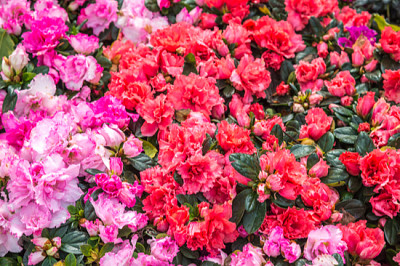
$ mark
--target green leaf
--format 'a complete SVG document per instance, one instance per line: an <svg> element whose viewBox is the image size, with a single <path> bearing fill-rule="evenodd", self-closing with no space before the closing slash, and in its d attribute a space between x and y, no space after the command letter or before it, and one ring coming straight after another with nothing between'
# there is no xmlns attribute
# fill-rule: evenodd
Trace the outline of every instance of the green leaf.
<svg viewBox="0 0 400 266"><path fill-rule="evenodd" d="M311 154L315 151L315 147L313 146L307 145L295 144L290 150L293 155L294 153L295 158L298 159L307 156Z"/></svg>
<svg viewBox="0 0 400 266"><path fill-rule="evenodd" d="M251 155L247 154L238 153L234 153L229 156L229 158L232 163L232 167L240 174L253 180L258 180L258 176L260 171L261 171L260 165L258 159Z"/></svg>
<svg viewBox="0 0 400 266"><path fill-rule="evenodd" d="M44 66L35 67L32 71L33 73L40 74L48 74L49 70L49 68L50 67L46 66L42 65Z"/></svg>
<svg viewBox="0 0 400 266"><path fill-rule="evenodd" d="M198 73L196 67L196 61L195 57L192 53L188 53L190 54L186 55L184 60L185 60L183 68L183 70L182 74L187 76L191 73L199 74Z"/></svg>
<svg viewBox="0 0 400 266"><path fill-rule="evenodd" d="M143 140L142 141L143 145L143 149L146 155L150 157L150 158L154 158L158 151L157 148L154 147L150 142Z"/></svg>
<svg viewBox="0 0 400 266"><path fill-rule="evenodd" d="M203 261L201 265L199 266L219 266L220 264L209 261Z"/></svg>
<svg viewBox="0 0 400 266"><path fill-rule="evenodd" d="M353 144L356 142L357 138L357 131L356 131L351 127L342 127L334 130L334 134L336 138L340 140L342 142L348 144Z"/></svg>
<svg viewBox="0 0 400 266"><path fill-rule="evenodd" d="M77 265L77 261L75 255L73 254L68 254L65 259L65 266L75 266Z"/></svg>
<svg viewBox="0 0 400 266"><path fill-rule="evenodd" d="M246 211L250 212L254 210L258 201L257 202L258 195L257 193L253 191L252 193L248 194L245 200L245 207Z"/></svg>
<svg viewBox="0 0 400 266"><path fill-rule="evenodd" d="M197 197L193 194L189 194L187 195L183 194L179 194L177 195L176 195L178 202L182 205L186 204L187 203L192 206L194 206L198 203L197 201Z"/></svg>
<svg viewBox="0 0 400 266"><path fill-rule="evenodd" d="M147 155L143 153L142 153L137 156L132 158L128 158L128 159L133 167L139 171L143 171L154 166L155 166L155 164L153 160Z"/></svg>
<svg viewBox="0 0 400 266"><path fill-rule="evenodd" d="M99 65L100 64L104 69L108 69L112 67L112 63L109 59L105 57L100 55L101 56L97 56L96 59Z"/></svg>
<svg viewBox="0 0 400 266"><path fill-rule="evenodd" d="M319 157L316 153L312 153L307 159L307 168L310 169L316 164L319 162Z"/></svg>
<svg viewBox="0 0 400 266"><path fill-rule="evenodd" d="M245 201L247 197L247 196L253 191L249 188L242 191L233 199L232 206L232 216L230 220L230 221L235 223L238 225L240 222L244 214L245 210Z"/></svg>
<svg viewBox="0 0 400 266"><path fill-rule="evenodd" d="M145 253L146 250L142 243L137 242L136 245L136 252L141 253Z"/></svg>
<svg viewBox="0 0 400 266"><path fill-rule="evenodd" d="M280 125L279 124L275 124L270 133L270 134L276 136L279 141L279 145L281 145L283 141L283 131Z"/></svg>
<svg viewBox="0 0 400 266"><path fill-rule="evenodd" d="M280 70L281 79L285 82L287 82L290 74L295 71L293 65L290 60L286 60L282 62Z"/></svg>
<svg viewBox="0 0 400 266"><path fill-rule="evenodd" d="M362 186L362 179L360 177L352 176L349 179L348 184L348 188L350 192L357 192Z"/></svg>
<svg viewBox="0 0 400 266"><path fill-rule="evenodd" d="M49 257L46 257L42 263L42 266L53 266L56 262L57 264L57 260L52 257L48 256Z"/></svg>
<svg viewBox="0 0 400 266"><path fill-rule="evenodd" d="M366 209L365 205L360 200L354 199L349 199L351 200L347 200L339 202L335 207L336 210L340 211L343 209L347 212L349 213L357 219L359 219L364 216Z"/></svg>
<svg viewBox="0 0 400 266"><path fill-rule="evenodd" d="M372 140L366 132L360 132L360 133L355 143L355 148L358 153L362 156L364 156L375 149L375 146Z"/></svg>
<svg viewBox="0 0 400 266"><path fill-rule="evenodd" d="M376 82L379 82L382 78L381 72L380 70L376 70L372 72L365 73L365 77L369 80Z"/></svg>
<svg viewBox="0 0 400 266"><path fill-rule="evenodd" d="M0 28L0 61L4 60L3 59L3 57L8 57L14 50L14 42L10 36L5 30ZM0 66L0 71L1 69L1 64Z"/></svg>
<svg viewBox="0 0 400 266"><path fill-rule="evenodd" d="M5 113L10 110L14 110L18 97L16 93L12 87L10 86L8 86L7 90L7 94L4 100L2 108L2 113Z"/></svg>
<svg viewBox="0 0 400 266"><path fill-rule="evenodd" d="M159 12L160 10L160 9L157 3L157 0L145 0L145 7L149 10L153 12Z"/></svg>
<svg viewBox="0 0 400 266"><path fill-rule="evenodd" d="M62 239L62 244L60 249L66 253L81 254L80 246L85 245L88 239L88 237L85 233L78 231L74 231L66 234Z"/></svg>
<svg viewBox="0 0 400 266"><path fill-rule="evenodd" d="M344 182L349 176L346 170L341 168L330 167L328 171L328 175L326 177L322 178L321 177L321 182L322 182L331 186L339 186L344 185Z"/></svg>
<svg viewBox="0 0 400 266"><path fill-rule="evenodd" d="M266 214L266 206L267 200L262 203L258 202L255 208L252 212L246 212L243 217L243 224L244 228L248 234L252 234L256 232L259 229L263 222Z"/></svg>
<svg viewBox="0 0 400 266"><path fill-rule="evenodd" d="M311 28L315 34L319 37L324 33L324 29L319 20L315 17L311 17L309 21Z"/></svg>
<svg viewBox="0 0 400 266"><path fill-rule="evenodd" d="M380 15L374 13L372 17L375 22L376 22L379 29L381 32L384 28L389 27L390 27L395 31L400 31L400 27L396 25L387 23L384 17Z"/></svg>
<svg viewBox="0 0 400 266"><path fill-rule="evenodd" d="M350 117L354 115L354 113L350 110L342 106L338 106L336 107L332 107L332 109L334 112L344 116Z"/></svg>
<svg viewBox="0 0 400 266"><path fill-rule="evenodd" d="M339 157L342 153L346 151L347 150L341 149L335 149L326 153L325 156L326 160L331 167L340 168L345 169L345 167L339 159Z"/></svg>
<svg viewBox="0 0 400 266"><path fill-rule="evenodd" d="M92 221L94 221L95 220L97 216L94 208L89 199L85 204L84 211L84 216L87 220Z"/></svg>
<svg viewBox="0 0 400 266"><path fill-rule="evenodd" d="M389 138L387 146L390 146L395 148L398 149L400 148L400 133L397 133L395 134Z"/></svg>
<svg viewBox="0 0 400 266"><path fill-rule="evenodd" d="M16 261L13 259L9 257L0 257L0 265L5 266L16 266L18 265L17 261Z"/></svg>
<svg viewBox="0 0 400 266"><path fill-rule="evenodd" d="M25 83L27 83L31 81L36 75L35 73L30 72L26 72L22 74L22 81Z"/></svg>
<svg viewBox="0 0 400 266"><path fill-rule="evenodd" d="M175 171L174 176L173 175L175 181L180 185L183 185L183 180L182 178L177 171Z"/></svg>
<svg viewBox="0 0 400 266"><path fill-rule="evenodd" d="M272 197L271 196L271 201L278 206L282 208L287 208L295 205L295 202L291 200L285 198L278 193L274 193L276 194Z"/></svg>
<svg viewBox="0 0 400 266"><path fill-rule="evenodd" d="M391 219L393 220L387 220L384 227L384 233L386 241L391 245L394 246L397 244L398 240L398 235L400 228L400 226L397 220L395 219Z"/></svg>
<svg viewBox="0 0 400 266"><path fill-rule="evenodd" d="M322 136L318 141L317 143L318 145L325 153L329 151L333 148L335 140L334 135L330 132L328 132Z"/></svg>
<svg viewBox="0 0 400 266"><path fill-rule="evenodd" d="M212 145L212 140L211 136L207 133L206 132L206 137L203 142L202 145L202 152L203 156L209 151Z"/></svg>
<svg viewBox="0 0 400 266"><path fill-rule="evenodd" d="M198 251L193 251L186 247L187 246L183 246L179 248L181 249L180 250L185 257L191 259L198 259L200 255Z"/></svg>
<svg viewBox="0 0 400 266"><path fill-rule="evenodd" d="M90 169L86 169L85 172L91 175L95 176L97 174L104 173L104 172L97 169L89 168Z"/></svg>
<svg viewBox="0 0 400 266"><path fill-rule="evenodd" d="M91 256L92 246L87 244L82 245L80 247L81 253L85 256Z"/></svg>
<svg viewBox="0 0 400 266"><path fill-rule="evenodd" d="M226 85L222 92L223 96L226 98L231 98L235 92L235 88L233 86L227 85Z"/></svg>
<svg viewBox="0 0 400 266"><path fill-rule="evenodd" d="M108 243L106 243L101 249L99 255L100 258L104 256L107 253L111 251L112 251L112 250L114 247L114 243L110 242Z"/></svg>
<svg viewBox="0 0 400 266"><path fill-rule="evenodd" d="M344 266L344 263L342 258L340 254L336 253L332 255L338 263L337 266Z"/></svg>

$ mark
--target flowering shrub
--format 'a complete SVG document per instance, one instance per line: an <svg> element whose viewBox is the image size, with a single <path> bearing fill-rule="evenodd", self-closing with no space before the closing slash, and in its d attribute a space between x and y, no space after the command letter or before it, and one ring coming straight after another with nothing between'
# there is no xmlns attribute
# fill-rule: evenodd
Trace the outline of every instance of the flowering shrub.
<svg viewBox="0 0 400 266"><path fill-rule="evenodd" d="M373 0L360 1L314 0L72 0L0 0L0 107L0 265L218 265L342 265L396 265L400 263L400 107L400 27L389 23L397 18L392 1L388 1L383 13L389 15L388 21L376 12L382 12L381 3L372 4Z"/></svg>

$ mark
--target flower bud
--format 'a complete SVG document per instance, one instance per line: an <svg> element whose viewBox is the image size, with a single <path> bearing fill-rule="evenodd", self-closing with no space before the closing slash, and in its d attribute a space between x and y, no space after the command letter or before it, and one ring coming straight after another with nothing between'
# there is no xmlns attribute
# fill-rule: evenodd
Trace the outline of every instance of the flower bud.
<svg viewBox="0 0 400 266"><path fill-rule="evenodd" d="M46 250L46 254L49 256L53 256L57 253L58 249L59 248L52 246L54 247L49 248L51 249Z"/></svg>
<svg viewBox="0 0 400 266"><path fill-rule="evenodd" d="M17 46L17 47L14 51L9 57L9 60L12 67L16 73L18 75L22 70L28 63L29 59L28 55L25 50L25 47L21 44Z"/></svg>
<svg viewBox="0 0 400 266"><path fill-rule="evenodd" d="M13 70L11 66L10 61L5 57L3 57L2 66L2 76L4 80L3 74L6 78L12 78L13 76Z"/></svg>
<svg viewBox="0 0 400 266"><path fill-rule="evenodd" d="M365 96L360 98L358 101L356 109L358 115L363 116L361 117L366 117L371 110L375 104L375 98L374 100L375 92L368 92Z"/></svg>

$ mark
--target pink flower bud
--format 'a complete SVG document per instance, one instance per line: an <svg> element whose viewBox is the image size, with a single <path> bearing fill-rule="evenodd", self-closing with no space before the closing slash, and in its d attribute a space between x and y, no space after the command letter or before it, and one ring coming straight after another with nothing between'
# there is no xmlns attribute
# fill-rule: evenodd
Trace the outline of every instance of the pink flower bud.
<svg viewBox="0 0 400 266"><path fill-rule="evenodd" d="M328 171L330 167L327 164L323 159L319 159L321 160L316 164L309 170L309 174L318 178L324 177L328 175Z"/></svg>
<svg viewBox="0 0 400 266"><path fill-rule="evenodd" d="M375 98L374 100L375 94L375 92L368 92L366 95L360 98L359 98L356 109L358 115L362 116L363 118L366 117L371 110L375 104Z"/></svg>
<svg viewBox="0 0 400 266"><path fill-rule="evenodd" d="M350 96L345 96L341 98L341 104L344 106L350 106L352 104L353 100L354 99Z"/></svg>
<svg viewBox="0 0 400 266"><path fill-rule="evenodd" d="M19 44L12 54L9 56L9 60L12 67L16 73L18 75L22 70L28 63L29 59L28 55L25 50L25 47L21 44Z"/></svg>
<svg viewBox="0 0 400 266"><path fill-rule="evenodd" d="M110 160L110 168L111 172L117 175L121 175L123 170L123 164L121 160L121 158L117 157L111 157Z"/></svg>
<svg viewBox="0 0 400 266"><path fill-rule="evenodd" d="M298 113L303 113L305 111L303 106L302 105L298 103L294 103L293 106L293 112Z"/></svg>
<svg viewBox="0 0 400 266"><path fill-rule="evenodd" d="M199 24L200 27L204 29L211 29L217 25L215 21L217 19L217 15L214 14L202 13L200 18L201 22Z"/></svg>
<svg viewBox="0 0 400 266"><path fill-rule="evenodd" d="M123 150L125 155L130 158L135 157L140 154L143 150L142 146L142 142L137 138L135 136L131 135L123 145Z"/></svg>
<svg viewBox="0 0 400 266"><path fill-rule="evenodd" d="M328 50L328 45L324 42L322 42L317 45L318 55L323 58L325 58L328 54L329 53Z"/></svg>
<svg viewBox="0 0 400 266"><path fill-rule="evenodd" d="M58 249L58 248L54 246L50 248L51 249L46 250L46 254L49 256L53 256L57 253Z"/></svg>
<svg viewBox="0 0 400 266"><path fill-rule="evenodd" d="M360 66L364 64L364 56L361 50L359 49L361 48L356 47L355 46L354 51L352 55L352 64L355 66Z"/></svg>
<svg viewBox="0 0 400 266"><path fill-rule="evenodd" d="M314 93L309 96L309 101L310 105L314 106L319 104L323 99L323 96L319 94L315 93Z"/></svg>
<svg viewBox="0 0 400 266"><path fill-rule="evenodd" d="M166 219L161 217L157 217L154 221L154 225L157 227L157 231L162 232L166 232L168 230L169 226L169 225Z"/></svg>
<svg viewBox="0 0 400 266"><path fill-rule="evenodd" d="M366 65L365 64L365 69L367 72L371 72L375 70L377 65L380 62L377 60L372 60L371 62Z"/></svg>

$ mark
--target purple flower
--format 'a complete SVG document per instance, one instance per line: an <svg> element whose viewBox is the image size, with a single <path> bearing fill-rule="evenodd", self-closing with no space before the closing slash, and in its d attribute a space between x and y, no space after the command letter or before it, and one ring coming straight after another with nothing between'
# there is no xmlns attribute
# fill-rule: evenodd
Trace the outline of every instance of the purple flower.
<svg viewBox="0 0 400 266"><path fill-rule="evenodd" d="M374 45L376 40L375 36L378 34L373 30L371 29L366 26L354 26L352 27L346 27L349 33L349 37L342 37L338 39L338 44L344 47L352 47L357 40L361 35L365 36L371 43L373 45Z"/></svg>

